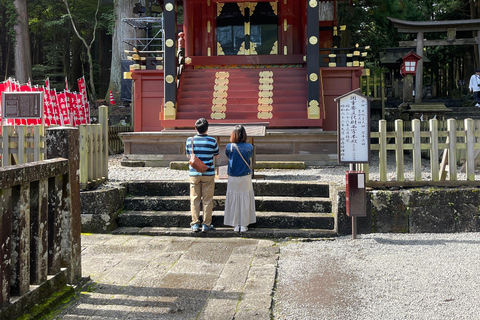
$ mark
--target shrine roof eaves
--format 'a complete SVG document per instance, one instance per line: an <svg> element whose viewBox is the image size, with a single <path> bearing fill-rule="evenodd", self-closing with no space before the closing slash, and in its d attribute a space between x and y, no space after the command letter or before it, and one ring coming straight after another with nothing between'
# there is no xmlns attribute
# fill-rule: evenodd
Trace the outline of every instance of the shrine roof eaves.
<svg viewBox="0 0 480 320"><path fill-rule="evenodd" d="M387 17L399 33L411 33L426 32L424 33L433 32L445 32L449 29L455 29L458 31L473 31L480 30L480 19L457 20L441 21L409 21L403 20Z"/></svg>

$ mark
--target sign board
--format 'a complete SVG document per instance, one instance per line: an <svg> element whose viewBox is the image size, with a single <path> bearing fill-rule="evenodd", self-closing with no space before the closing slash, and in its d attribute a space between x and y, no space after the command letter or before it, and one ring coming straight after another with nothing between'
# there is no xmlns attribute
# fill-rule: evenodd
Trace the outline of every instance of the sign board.
<svg viewBox="0 0 480 320"><path fill-rule="evenodd" d="M44 107L43 102L44 104L43 92L40 91L36 92L2 92L2 117L6 119L40 119L43 117Z"/></svg>
<svg viewBox="0 0 480 320"><path fill-rule="evenodd" d="M338 163L368 163L370 154L370 102L371 98L358 93L358 89L334 99L337 103L337 112L338 126L337 141Z"/></svg>

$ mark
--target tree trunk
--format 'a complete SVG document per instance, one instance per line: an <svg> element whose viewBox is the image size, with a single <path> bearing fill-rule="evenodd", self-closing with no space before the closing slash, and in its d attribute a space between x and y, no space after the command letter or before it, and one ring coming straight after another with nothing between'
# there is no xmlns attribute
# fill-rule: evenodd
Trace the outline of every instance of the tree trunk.
<svg viewBox="0 0 480 320"><path fill-rule="evenodd" d="M26 83L32 76L32 68L30 46L29 27L28 22L27 5L26 0L14 0L14 5L16 9L18 15L17 19L17 23L14 28L16 36L15 47L15 74L16 80L22 83Z"/></svg>
<svg viewBox="0 0 480 320"><path fill-rule="evenodd" d="M121 81L123 77L121 69L122 54L123 50L122 38L133 38L134 29L125 25L123 27L123 35L122 32L122 18L133 18L136 16L133 12L132 2L127 0L115 0L114 4L115 24L112 41L112 54L110 74L110 83L106 94L109 95L110 90L114 93L116 102L120 100L116 93L121 91ZM107 95L105 99L110 99Z"/></svg>

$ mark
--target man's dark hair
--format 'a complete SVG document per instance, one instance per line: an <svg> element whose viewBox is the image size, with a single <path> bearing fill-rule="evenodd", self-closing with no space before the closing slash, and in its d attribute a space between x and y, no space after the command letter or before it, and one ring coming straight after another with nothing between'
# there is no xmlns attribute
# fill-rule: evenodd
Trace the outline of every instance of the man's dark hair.
<svg viewBox="0 0 480 320"><path fill-rule="evenodd" d="M476 72L480 72L480 68L476 68L475 71Z"/></svg>
<svg viewBox="0 0 480 320"><path fill-rule="evenodd" d="M195 124L195 128L199 134L204 134L206 131L207 133L208 127L209 125L207 120L205 118L201 118L197 120Z"/></svg>

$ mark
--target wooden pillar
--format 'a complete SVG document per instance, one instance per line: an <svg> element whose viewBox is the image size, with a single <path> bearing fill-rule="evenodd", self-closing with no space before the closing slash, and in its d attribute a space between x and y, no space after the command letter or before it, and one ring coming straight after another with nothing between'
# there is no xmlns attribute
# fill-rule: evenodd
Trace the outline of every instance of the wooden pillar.
<svg viewBox="0 0 480 320"><path fill-rule="evenodd" d="M307 8L307 52L306 56L308 85L307 90L308 106L308 119L320 119L320 94L319 75L320 71L319 66L319 15L318 0L309 0Z"/></svg>
<svg viewBox="0 0 480 320"><path fill-rule="evenodd" d="M164 10L164 30L165 34L164 55L164 119L172 120L176 118L176 100L177 78L177 47L176 42L177 38L176 25L176 7L175 0L166 0Z"/></svg>
<svg viewBox="0 0 480 320"><path fill-rule="evenodd" d="M416 81L415 88L415 103L421 103L422 101L423 89L423 63L424 41L424 32L418 32L417 37L417 43L416 54L421 57L423 57L417 63L417 69L415 81Z"/></svg>
<svg viewBox="0 0 480 320"><path fill-rule="evenodd" d="M477 52L478 56L475 58L475 62L477 66L480 66L480 30L478 30L477 33L477 47L478 45Z"/></svg>

